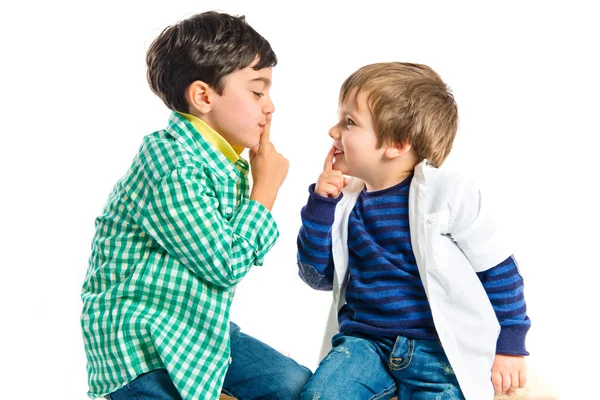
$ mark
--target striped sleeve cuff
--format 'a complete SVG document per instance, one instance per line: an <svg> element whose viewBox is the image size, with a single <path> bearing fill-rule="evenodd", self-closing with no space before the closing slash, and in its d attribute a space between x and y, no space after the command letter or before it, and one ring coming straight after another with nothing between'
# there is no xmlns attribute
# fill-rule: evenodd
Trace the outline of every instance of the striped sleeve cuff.
<svg viewBox="0 0 600 400"><path fill-rule="evenodd" d="M342 194L336 198L329 198L318 195L314 192L315 184L309 186L309 197L306 205L302 210L301 215L303 219L305 218L309 220L321 223L325 225L332 225L333 223L335 212L335 207L344 195Z"/></svg>
<svg viewBox="0 0 600 400"><path fill-rule="evenodd" d="M502 326L500 334L497 341L496 353L498 354L528 356L529 352L525 348L525 339L530 326L529 324L521 324L517 325Z"/></svg>
<svg viewBox="0 0 600 400"><path fill-rule="evenodd" d="M254 265L259 266L263 265L265 255L273 246L279 236L279 231L276 223L270 211L260 203L254 200L248 200L241 205L237 210L236 214L232 218L231 223L236 233L247 241L254 250L255 258Z"/></svg>

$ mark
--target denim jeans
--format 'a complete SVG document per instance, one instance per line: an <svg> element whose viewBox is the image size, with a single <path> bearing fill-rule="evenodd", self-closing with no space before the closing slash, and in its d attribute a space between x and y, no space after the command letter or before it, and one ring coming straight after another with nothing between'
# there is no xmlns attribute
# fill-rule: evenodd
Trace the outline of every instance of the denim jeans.
<svg viewBox="0 0 600 400"><path fill-rule="evenodd" d="M131 400L135 399L162 400L181 400L181 397L170 378L166 369L158 369L147 373L140 375L135 379L118 390L105 397L110 400Z"/></svg>
<svg viewBox="0 0 600 400"><path fill-rule="evenodd" d="M288 400L299 399L301 391L312 375L310 370L300 365L290 358L282 354L256 339L243 333L236 324L231 323L230 330L231 353L232 361L229 367L224 381L223 392L241 400L264 399L274 399ZM133 399L156 400L180 400L181 398L165 369L158 369L139 376L131 382L120 389L110 394L107 398L113 400L128 400Z"/></svg>
<svg viewBox="0 0 600 400"><path fill-rule="evenodd" d="M395 396L400 400L437 400L464 399L456 378L440 343L436 340L426 340L410 339L400 336L394 339L355 333L339 333L332 338L332 349L322 361L301 395L302 400L318 400L342 399L346 400L389 399Z"/></svg>
<svg viewBox="0 0 600 400"><path fill-rule="evenodd" d="M303 388L311 377L312 373L308 368L300 365L293 360L254 338L243 333L238 326L232 323L231 328L231 346L232 362L229 367L224 381L223 392L241 400L261 399L284 400L290 400L299 399Z"/></svg>

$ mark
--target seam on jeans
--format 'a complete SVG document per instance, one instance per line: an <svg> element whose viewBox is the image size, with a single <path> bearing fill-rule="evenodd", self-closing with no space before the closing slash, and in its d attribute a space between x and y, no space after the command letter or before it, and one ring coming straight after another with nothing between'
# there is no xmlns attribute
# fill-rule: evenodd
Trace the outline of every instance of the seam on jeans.
<svg viewBox="0 0 600 400"><path fill-rule="evenodd" d="M392 346L391 354L394 354L396 350L398 345L399 345L399 342L397 338L396 340L393 347Z"/></svg>
<svg viewBox="0 0 600 400"><path fill-rule="evenodd" d="M415 341L414 339L408 339L408 344L407 342L408 347L406 355L402 360L402 363L398 365L394 365L393 362L399 358L395 357L390 357L389 364L390 371L391 370L396 370L396 371L404 369L411 363L412 359L414 353Z"/></svg>
<svg viewBox="0 0 600 400"><path fill-rule="evenodd" d="M369 400L377 400L382 398L382 397L387 395L395 391L396 389L396 384L392 384L391 386L383 390L379 393L369 398Z"/></svg>

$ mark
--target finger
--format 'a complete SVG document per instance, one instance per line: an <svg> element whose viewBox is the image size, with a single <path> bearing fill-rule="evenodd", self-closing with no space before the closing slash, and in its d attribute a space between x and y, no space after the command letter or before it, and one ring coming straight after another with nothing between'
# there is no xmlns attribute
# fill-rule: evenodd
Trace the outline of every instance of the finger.
<svg viewBox="0 0 600 400"><path fill-rule="evenodd" d="M511 375L509 374L502 374L502 392L504 393L508 391L511 386Z"/></svg>
<svg viewBox="0 0 600 400"><path fill-rule="evenodd" d="M332 198L336 198L339 196L340 192L336 185L331 184L327 184L324 189L328 196L328 197Z"/></svg>
<svg viewBox="0 0 600 400"><path fill-rule="evenodd" d="M519 386L519 373L520 372L516 371L512 373L511 373L510 377L511 379L511 383L507 393L510 394L514 393Z"/></svg>
<svg viewBox="0 0 600 400"><path fill-rule="evenodd" d="M340 171L330 170L332 171L324 171L319 179L323 182L329 184L335 185L337 187L341 190L345 186L344 183L344 177Z"/></svg>
<svg viewBox="0 0 600 400"><path fill-rule="evenodd" d="M340 174L337 180L337 186L340 192L342 191L345 186L345 180L344 176Z"/></svg>
<svg viewBox="0 0 600 400"><path fill-rule="evenodd" d="M496 394L501 394L502 392L502 378L501 374L497 373L493 373L492 376L492 381L494 388Z"/></svg>
<svg viewBox="0 0 600 400"><path fill-rule="evenodd" d="M329 182L320 182L322 183L317 183L316 188L315 186L314 192L321 196L326 197L330 197L330 198L338 196L340 192L337 187L333 184Z"/></svg>
<svg viewBox="0 0 600 400"><path fill-rule="evenodd" d="M336 186L339 190L343 189L344 185L344 178L340 171L324 171L322 177L323 175L323 181L326 183Z"/></svg>
<svg viewBox="0 0 600 400"><path fill-rule="evenodd" d="M324 167L324 171L331 171L333 168L333 161L336 148L335 146L332 146L327 155L325 160Z"/></svg>
<svg viewBox="0 0 600 400"><path fill-rule="evenodd" d="M519 388L523 388L527 385L528 379L527 371L528 370L524 369L519 372Z"/></svg>
<svg viewBox="0 0 600 400"><path fill-rule="evenodd" d="M261 135L260 142L261 145L266 144L270 142L270 132L271 122L269 121L264 127Z"/></svg>

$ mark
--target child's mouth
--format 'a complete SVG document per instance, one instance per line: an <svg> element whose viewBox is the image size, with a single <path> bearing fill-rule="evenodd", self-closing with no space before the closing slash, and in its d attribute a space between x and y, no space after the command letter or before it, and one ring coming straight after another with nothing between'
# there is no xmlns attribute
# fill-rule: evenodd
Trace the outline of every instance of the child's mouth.
<svg viewBox="0 0 600 400"><path fill-rule="evenodd" d="M344 152L342 150L336 149L334 153L334 157L335 155L344 154Z"/></svg>

